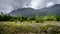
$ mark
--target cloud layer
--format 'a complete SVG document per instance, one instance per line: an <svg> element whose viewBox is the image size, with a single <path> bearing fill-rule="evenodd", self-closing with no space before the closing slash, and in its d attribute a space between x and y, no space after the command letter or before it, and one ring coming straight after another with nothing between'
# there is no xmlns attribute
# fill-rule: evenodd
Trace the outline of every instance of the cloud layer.
<svg viewBox="0 0 60 34"><path fill-rule="evenodd" d="M48 7L50 2L50 5L59 4L60 4L60 0L0 0L0 12L8 13L15 9L26 7L27 9L27 7L31 7L36 9L40 9L46 7L48 4Z"/></svg>

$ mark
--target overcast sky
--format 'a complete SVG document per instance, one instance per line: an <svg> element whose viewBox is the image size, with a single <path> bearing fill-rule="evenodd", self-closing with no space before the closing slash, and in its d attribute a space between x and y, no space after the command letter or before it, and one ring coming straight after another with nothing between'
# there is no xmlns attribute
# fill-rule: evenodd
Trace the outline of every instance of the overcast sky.
<svg viewBox="0 0 60 34"><path fill-rule="evenodd" d="M8 13L15 9L26 7L26 8L29 7L36 9L40 9L45 7L49 7L56 4L60 4L60 0L0 0L0 12Z"/></svg>

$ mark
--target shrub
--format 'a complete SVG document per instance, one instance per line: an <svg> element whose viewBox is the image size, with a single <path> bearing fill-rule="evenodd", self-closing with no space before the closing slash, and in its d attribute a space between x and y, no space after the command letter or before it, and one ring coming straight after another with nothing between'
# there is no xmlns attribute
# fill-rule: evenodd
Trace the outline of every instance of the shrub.
<svg viewBox="0 0 60 34"><path fill-rule="evenodd" d="M12 17L10 20L11 22L15 21L15 18Z"/></svg>
<svg viewBox="0 0 60 34"><path fill-rule="evenodd" d="M43 23L44 23L45 19L44 21L43 17L44 16L40 17L40 22Z"/></svg>
<svg viewBox="0 0 60 34"><path fill-rule="evenodd" d="M60 16L56 16L57 21L60 21Z"/></svg>
<svg viewBox="0 0 60 34"><path fill-rule="evenodd" d="M21 14L19 17L18 15L18 20L21 22L24 20L22 19L23 17Z"/></svg>
<svg viewBox="0 0 60 34"><path fill-rule="evenodd" d="M38 24L38 22L42 23L46 20L43 19L43 16L38 15L38 13L36 13L35 20Z"/></svg>
<svg viewBox="0 0 60 34"><path fill-rule="evenodd" d="M46 16L42 18L46 21L56 21L57 20L55 16Z"/></svg>
<svg viewBox="0 0 60 34"><path fill-rule="evenodd" d="M35 17L35 21L38 22L40 22L40 15L39 17L38 12Z"/></svg>
<svg viewBox="0 0 60 34"><path fill-rule="evenodd" d="M27 17L27 18L28 23L31 19L31 17Z"/></svg>

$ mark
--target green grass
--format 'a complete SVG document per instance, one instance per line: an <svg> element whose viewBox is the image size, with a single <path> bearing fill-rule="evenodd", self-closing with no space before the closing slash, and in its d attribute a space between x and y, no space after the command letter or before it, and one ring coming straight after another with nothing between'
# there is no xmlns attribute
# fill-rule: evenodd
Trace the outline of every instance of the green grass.
<svg viewBox="0 0 60 34"><path fill-rule="evenodd" d="M30 34L35 34L33 33L38 34L43 34L41 33L48 34L59 34L60 32L60 24L59 26L60 22L51 21L53 22L49 21L48 21L44 23L30 23L26 22L18 23L20 22L16 23L14 22L9 22L3 23L5 22L0 22L0 34L27 34L25 33Z"/></svg>

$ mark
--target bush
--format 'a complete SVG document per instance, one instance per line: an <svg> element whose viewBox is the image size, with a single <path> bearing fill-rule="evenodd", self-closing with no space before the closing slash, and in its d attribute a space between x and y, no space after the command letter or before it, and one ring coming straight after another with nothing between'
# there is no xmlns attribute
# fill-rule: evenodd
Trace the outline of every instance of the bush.
<svg viewBox="0 0 60 34"><path fill-rule="evenodd" d="M31 17L27 17L27 18L28 23L31 19Z"/></svg>
<svg viewBox="0 0 60 34"><path fill-rule="evenodd" d="M38 12L35 17L35 20L37 23L40 22L40 15L39 17Z"/></svg>
<svg viewBox="0 0 60 34"><path fill-rule="evenodd" d="M46 21L56 21L57 20L55 16L46 16L42 18Z"/></svg>
<svg viewBox="0 0 60 34"><path fill-rule="evenodd" d="M43 15L41 18L40 16L40 22L43 23L44 23L45 19L44 21Z"/></svg>
<svg viewBox="0 0 60 34"><path fill-rule="evenodd" d="M16 21L15 20L15 18L13 17L9 20L12 22Z"/></svg>
<svg viewBox="0 0 60 34"><path fill-rule="evenodd" d="M22 22L24 20L22 18L24 17L21 15L19 16L18 17L18 21Z"/></svg>
<svg viewBox="0 0 60 34"><path fill-rule="evenodd" d="M57 21L60 21L60 16L56 16Z"/></svg>
<svg viewBox="0 0 60 34"><path fill-rule="evenodd" d="M38 23L39 22L43 23L44 21L43 16L39 16L38 13L37 13L35 17L35 21Z"/></svg>

